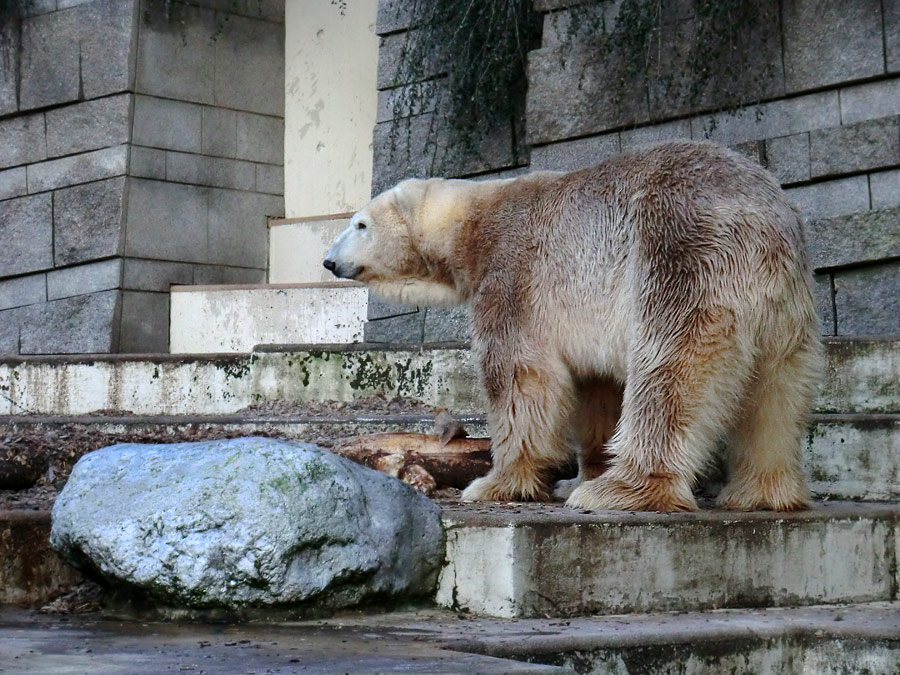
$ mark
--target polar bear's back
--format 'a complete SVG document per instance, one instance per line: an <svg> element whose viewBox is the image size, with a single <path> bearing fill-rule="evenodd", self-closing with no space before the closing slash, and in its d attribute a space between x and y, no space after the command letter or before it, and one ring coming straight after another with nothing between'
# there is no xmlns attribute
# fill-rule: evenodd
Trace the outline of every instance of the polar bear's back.
<svg viewBox="0 0 900 675"><path fill-rule="evenodd" d="M550 324L563 325L576 321L583 327L580 332L562 331L576 344L596 344L601 337L616 354L639 316L665 330L694 313L715 308L733 314L743 334L766 332L768 326L786 320L794 326L775 329L778 334L814 331L816 322L809 267L801 221L774 178L761 167L737 153L713 144L684 141L651 145L614 157L596 166L576 172L532 174L510 183L506 215L501 208L495 235L510 270L523 270L516 275L530 280L530 296Z"/></svg>

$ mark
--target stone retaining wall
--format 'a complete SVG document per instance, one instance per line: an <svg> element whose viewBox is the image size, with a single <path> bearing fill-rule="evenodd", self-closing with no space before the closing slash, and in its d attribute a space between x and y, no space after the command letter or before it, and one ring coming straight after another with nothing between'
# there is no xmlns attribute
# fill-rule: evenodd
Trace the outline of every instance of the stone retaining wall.
<svg viewBox="0 0 900 675"><path fill-rule="evenodd" d="M531 169L569 170L584 167L640 143L673 138L705 138L736 148L771 169L806 216L823 332L827 335L900 335L900 0L864 0L848 3L837 0L759 0L759 24L749 27L732 47L739 67L726 83L711 79L698 98L688 97L689 82L680 80L686 48L697 35L698 19L691 0L667 4L658 66L677 86L637 85L614 97L624 55L614 47L606 61L571 34L571 18L585 4L609 16L619 5L614 2L577 3L570 0L535 0L535 9L543 15L542 46L529 54L526 126ZM413 0L381 0L378 30L382 35L380 93L384 103L375 132L375 192L403 177L426 175L427 164L394 159L381 141L396 127L423 128L432 109L425 103L407 117L390 120L390 98L410 83L397 65L397 55L407 35ZM372 301L366 336L371 340L433 340L465 338L465 319L460 311L411 310ZM450 166L450 175L505 175L523 168L513 166L510 153L498 153L488 167ZM735 112L716 112L725 90L742 96ZM441 50L433 67L435 87L442 83Z"/></svg>
<svg viewBox="0 0 900 675"><path fill-rule="evenodd" d="M162 0L21 0L22 17L6 31L11 40L0 75L0 236L0 354L164 352L168 349L169 284L264 282L266 262L266 218L283 214L283 0L194 0L166 3Z"/></svg>

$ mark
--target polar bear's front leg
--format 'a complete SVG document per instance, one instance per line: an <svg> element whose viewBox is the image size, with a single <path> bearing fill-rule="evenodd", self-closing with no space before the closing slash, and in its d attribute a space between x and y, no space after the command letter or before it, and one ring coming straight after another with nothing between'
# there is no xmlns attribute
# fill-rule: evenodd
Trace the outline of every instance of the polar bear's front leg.
<svg viewBox="0 0 900 675"><path fill-rule="evenodd" d="M573 387L570 376L562 363L553 368L544 363L540 366L520 365L512 369L505 385L491 380L492 370L485 373L490 405L489 419L492 441L493 468L487 475L473 482L461 495L464 501L548 501L550 497L550 477L553 471L567 460L569 452L566 441L565 427L573 400Z"/></svg>

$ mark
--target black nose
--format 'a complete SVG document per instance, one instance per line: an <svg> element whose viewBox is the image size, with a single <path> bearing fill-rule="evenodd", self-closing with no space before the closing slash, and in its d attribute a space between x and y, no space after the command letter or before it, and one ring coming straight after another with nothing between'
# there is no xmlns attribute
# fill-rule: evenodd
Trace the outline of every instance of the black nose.
<svg viewBox="0 0 900 675"><path fill-rule="evenodd" d="M330 271L334 271L336 267L336 263L333 261L329 259L325 259L323 262L323 266Z"/></svg>

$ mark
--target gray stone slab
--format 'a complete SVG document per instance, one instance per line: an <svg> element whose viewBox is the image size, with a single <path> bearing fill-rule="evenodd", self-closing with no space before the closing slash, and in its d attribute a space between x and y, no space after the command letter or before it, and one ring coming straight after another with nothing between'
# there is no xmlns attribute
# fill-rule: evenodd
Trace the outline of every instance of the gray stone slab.
<svg viewBox="0 0 900 675"><path fill-rule="evenodd" d="M809 143L810 167L813 178L900 165L900 116L862 122L834 128L810 131Z"/></svg>
<svg viewBox="0 0 900 675"><path fill-rule="evenodd" d="M783 185L810 180L810 150L809 133L802 133L765 140L765 165Z"/></svg>
<svg viewBox="0 0 900 675"><path fill-rule="evenodd" d="M0 172L0 200L8 199L14 197L20 196L27 194L26 167L18 167Z"/></svg>
<svg viewBox="0 0 900 675"><path fill-rule="evenodd" d="M111 290L98 293L77 296L26 307L21 327L20 348L21 353L30 355L49 354L109 353L115 351L115 337L120 291Z"/></svg>
<svg viewBox="0 0 900 675"><path fill-rule="evenodd" d="M242 267L237 267L221 265L206 265L194 264L193 269L193 283L199 285L226 284L255 284L264 283L266 274L265 269Z"/></svg>
<svg viewBox="0 0 900 675"><path fill-rule="evenodd" d="M140 145L165 149L199 153L201 149L202 107L194 104L145 96L135 96L135 103L133 129L133 143Z"/></svg>
<svg viewBox="0 0 900 675"><path fill-rule="evenodd" d="M531 167L536 170L570 171L591 166L619 153L621 149L619 132L539 146L534 146L531 151Z"/></svg>
<svg viewBox="0 0 900 675"><path fill-rule="evenodd" d="M0 280L0 310L28 305L46 301L47 297L47 281L45 273Z"/></svg>
<svg viewBox="0 0 900 675"><path fill-rule="evenodd" d="M429 142L432 134L433 114L423 115L375 125L373 141L373 177L372 192L373 196L394 185L404 178L430 176L435 162L435 145L433 141Z"/></svg>
<svg viewBox="0 0 900 675"><path fill-rule="evenodd" d="M166 179L170 181L250 191L255 190L256 180L256 167L253 163L225 158L209 157L188 153L170 152L166 152Z"/></svg>
<svg viewBox="0 0 900 675"><path fill-rule="evenodd" d="M575 44L583 44L591 40L597 32L608 33L614 30L622 2L585 3L568 2L569 7L558 7L553 9L561 9L565 11L552 11L543 16L541 47L547 49L569 49Z"/></svg>
<svg viewBox="0 0 900 675"><path fill-rule="evenodd" d="M215 11L177 2L167 3L145 3L140 25L136 74L136 92L166 98L209 104L214 104L216 34L218 30Z"/></svg>
<svg viewBox="0 0 900 675"><path fill-rule="evenodd" d="M20 329L20 320L21 310L17 309L9 309L11 310L0 311L0 355L6 356L13 355L19 355Z"/></svg>
<svg viewBox="0 0 900 675"><path fill-rule="evenodd" d="M283 200L275 196L257 195L229 190L214 189L210 191L209 212L209 258L205 262L242 267L253 267L265 269L266 265L268 226L268 217L283 215Z"/></svg>
<svg viewBox="0 0 900 675"><path fill-rule="evenodd" d="M122 307L118 351L122 353L167 353L169 333L169 293L122 291Z"/></svg>
<svg viewBox="0 0 900 675"><path fill-rule="evenodd" d="M0 168L40 161L47 158L45 132L45 123L43 113L24 115L0 120Z"/></svg>
<svg viewBox="0 0 900 675"><path fill-rule="evenodd" d="M21 110L85 99L91 99L130 89L132 80L134 35L137 26L136 0L96 0L61 10L28 17L22 21Z"/></svg>
<svg viewBox="0 0 900 675"><path fill-rule="evenodd" d="M283 117L284 111L284 25L237 16L233 16L222 24L221 35L216 38L215 65L215 102L218 106Z"/></svg>
<svg viewBox="0 0 900 675"><path fill-rule="evenodd" d="M174 261L206 262L208 258L207 227L209 188L134 178L130 180L126 222L125 256L147 258Z"/></svg>
<svg viewBox="0 0 900 675"><path fill-rule="evenodd" d="M378 97L376 115L376 123L384 122L389 120L432 112L439 107L439 97L446 95L447 81L443 78L409 84L394 88L378 91Z"/></svg>
<svg viewBox="0 0 900 675"><path fill-rule="evenodd" d="M128 164L128 145L122 145L29 165L27 169L27 178L29 193L35 193L127 174Z"/></svg>
<svg viewBox="0 0 900 675"><path fill-rule="evenodd" d="M159 149L133 145L131 150L128 174L135 177L165 180L166 176L166 151Z"/></svg>
<svg viewBox="0 0 900 675"><path fill-rule="evenodd" d="M235 156L240 159L279 165L284 164L284 122L282 118L246 113L238 113L236 119L236 139Z"/></svg>
<svg viewBox="0 0 900 675"><path fill-rule="evenodd" d="M32 16L57 10L58 7L57 0L31 0L26 3L22 3L20 10L22 16Z"/></svg>
<svg viewBox="0 0 900 675"><path fill-rule="evenodd" d="M549 143L572 137L601 133L611 128L644 123L650 119L645 87L637 74L627 67L627 58L615 50L606 60L596 59L596 48L574 47L564 51L541 49L530 53L528 62L527 137L529 144Z"/></svg>
<svg viewBox="0 0 900 675"><path fill-rule="evenodd" d="M789 188L786 191L790 200L798 207L805 218L810 219L826 218L854 213L868 210L870 201L867 176L861 175L847 178L832 180L805 186Z"/></svg>
<svg viewBox="0 0 900 675"><path fill-rule="evenodd" d="M55 263L57 267L121 254L123 243L123 211L125 202L126 178L114 178L56 191L54 195L54 231Z"/></svg>
<svg viewBox="0 0 900 675"><path fill-rule="evenodd" d="M788 92L795 92L882 74L884 70L884 51L880 0L859 0L849 3L838 0L795 0L783 6L784 56L785 81Z"/></svg>
<svg viewBox="0 0 900 675"><path fill-rule="evenodd" d="M130 138L132 95L124 94L79 103L47 111L46 116L47 152L49 157L72 154L127 143Z"/></svg>
<svg viewBox="0 0 900 675"><path fill-rule="evenodd" d="M815 129L841 126L840 100L837 91L827 91L746 107L734 112L725 112L691 118L692 137L696 139L707 139L727 145L732 145L751 140L760 140L791 135Z"/></svg>
<svg viewBox="0 0 900 675"><path fill-rule="evenodd" d="M498 129L480 129L481 138L471 140L474 147L465 147L454 140L446 125L446 118L432 113L392 121L375 125L374 144L373 195L378 193L407 177L422 177L431 175L454 176L464 176L516 167L518 162L512 147L512 133L509 127Z"/></svg>
<svg viewBox="0 0 900 675"><path fill-rule="evenodd" d="M888 73L893 73L900 72L900 3L895 0L886 0L882 3L886 56L886 67Z"/></svg>
<svg viewBox="0 0 900 675"><path fill-rule="evenodd" d="M370 320L364 325L364 338L366 342L383 343L396 343L400 342L413 343L422 343L424 334L424 321L425 315L423 311L414 311L414 312L389 318Z"/></svg>
<svg viewBox="0 0 900 675"><path fill-rule="evenodd" d="M138 0L96 0L73 11L82 11L85 17L79 20L84 33L81 37L81 66L82 86L84 98L91 99L114 93L132 90L134 85L135 48L137 43L138 13Z"/></svg>
<svg viewBox="0 0 900 675"><path fill-rule="evenodd" d="M847 336L871 336L900 335L900 265L896 261L853 270L835 272L834 277L838 335Z"/></svg>
<svg viewBox="0 0 900 675"><path fill-rule="evenodd" d="M137 290L163 292L168 292L171 284L188 285L194 283L193 265L186 263L179 263L131 258L123 258L123 275L122 288L126 290Z"/></svg>
<svg viewBox="0 0 900 675"><path fill-rule="evenodd" d="M417 81L429 80L446 71L452 57L448 52L447 45L429 45L427 49L421 49L414 44L416 40L422 40L428 38L421 30L414 30L387 35L381 39L379 49L376 87L380 90L391 88ZM411 55L419 58L413 65Z"/></svg>
<svg viewBox="0 0 900 675"><path fill-rule="evenodd" d="M763 166L765 165L765 145L763 141L747 141L745 142L731 145L729 148L749 159L754 162Z"/></svg>
<svg viewBox="0 0 900 675"><path fill-rule="evenodd" d="M377 3L376 34L381 35L407 29L412 23L416 15L415 11L418 6L417 0L381 0Z"/></svg>
<svg viewBox="0 0 900 675"><path fill-rule="evenodd" d="M192 4L210 8L226 13L246 16L251 18L262 19L278 23L284 23L285 7L286 0L192 0Z"/></svg>
<svg viewBox="0 0 900 675"><path fill-rule="evenodd" d="M20 110L26 110L79 100L81 91L80 37L82 28L77 24L82 18L82 13L69 11L41 14L23 19L21 23L21 33Z"/></svg>
<svg viewBox="0 0 900 675"><path fill-rule="evenodd" d="M872 207L876 209L894 206L900 206L900 169L880 172L870 174L869 178L870 184Z"/></svg>
<svg viewBox="0 0 900 675"><path fill-rule="evenodd" d="M676 121L624 130L620 132L622 151L645 144L668 140L685 139L691 139L691 125L688 119L676 120Z"/></svg>
<svg viewBox="0 0 900 675"><path fill-rule="evenodd" d="M443 309L429 308L425 309L423 342L427 343L451 341L471 341L468 312L465 307Z"/></svg>
<svg viewBox="0 0 900 675"><path fill-rule="evenodd" d="M284 195L284 167L280 166L264 164L256 164L256 179L255 188L257 192L279 195Z"/></svg>
<svg viewBox="0 0 900 675"><path fill-rule="evenodd" d="M237 141L236 125L237 121L237 115L235 111L222 108L204 107L202 111L202 140L201 145L203 154L216 156L231 157L236 157Z"/></svg>
<svg viewBox="0 0 900 675"><path fill-rule="evenodd" d="M121 258L116 258L82 265L54 270L47 273L47 298L52 300L119 288L122 286L122 262Z"/></svg>
<svg viewBox="0 0 900 675"><path fill-rule="evenodd" d="M11 276L49 268L53 266L53 212L51 194L44 194L6 200L0 203L0 238L3 242L0 252L0 268L3 276Z"/></svg>
<svg viewBox="0 0 900 675"><path fill-rule="evenodd" d="M817 268L836 267L876 261L894 257L900 257L900 207L867 211L849 215L819 220L812 220L807 223L807 239L813 266Z"/></svg>
<svg viewBox="0 0 900 675"><path fill-rule="evenodd" d="M785 90L780 23L779 0L758 0L752 4L755 14L754 20L745 21L741 29L734 32L728 46L727 56L707 58L702 83L691 72L691 60L696 58L695 45L704 38L702 34L704 19L692 18L666 25L659 38L656 34L651 38L653 46L647 56L647 70L651 75L648 88L650 116L655 119L665 119L699 110L720 109L739 104L771 99L783 95ZM738 68L734 67L735 62L742 65Z"/></svg>
<svg viewBox="0 0 900 675"><path fill-rule="evenodd" d="M840 95L841 118L843 124L848 124L900 114L900 78L894 78L843 88Z"/></svg>
<svg viewBox="0 0 900 675"><path fill-rule="evenodd" d="M0 29L0 40L3 44L5 52L0 70L0 116L5 116L18 111L18 75L20 71L20 34L12 21L8 21Z"/></svg>
<svg viewBox="0 0 900 675"><path fill-rule="evenodd" d="M834 307L832 289L832 275L828 274L816 274L814 277L814 293L817 312L820 319L822 335L827 336L832 336L836 334L834 314Z"/></svg>

